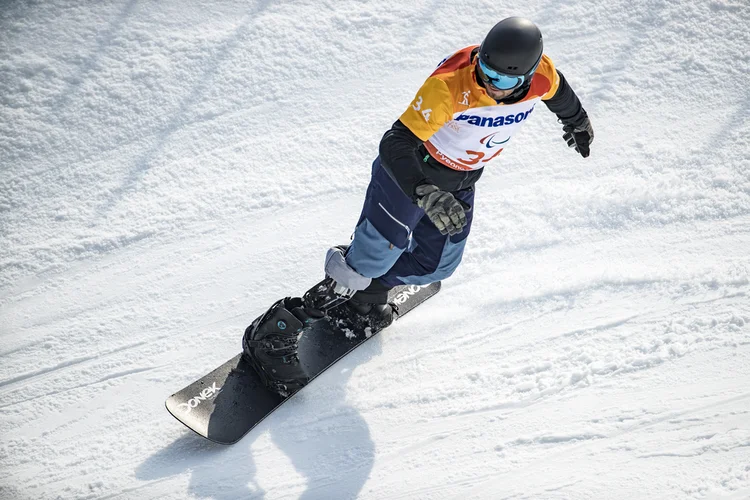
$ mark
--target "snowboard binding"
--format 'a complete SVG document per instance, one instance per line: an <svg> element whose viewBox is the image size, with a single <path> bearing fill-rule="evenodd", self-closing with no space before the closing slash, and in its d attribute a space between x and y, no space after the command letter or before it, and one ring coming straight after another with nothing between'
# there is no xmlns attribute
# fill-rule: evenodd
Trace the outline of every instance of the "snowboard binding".
<svg viewBox="0 0 750 500"><path fill-rule="evenodd" d="M298 340L304 328L324 316L322 311L311 308L306 308L301 298L288 298L277 301L266 313L257 318L245 331L243 338L243 353L268 388L284 397L288 397L308 383L310 378L298 358Z"/></svg>
<svg viewBox="0 0 750 500"><path fill-rule="evenodd" d="M388 326L394 319L393 307L387 302L389 288L374 280L360 276L345 264L346 246L337 246L329 250L326 263L353 278L356 286L367 287L360 291L344 287L328 276L308 290L302 297L286 298L277 302L247 328L243 338L243 353L269 389L285 397L289 396L307 384L310 379L299 359L298 352L298 342L304 329L316 321L328 315L332 326L362 332L368 337Z"/></svg>

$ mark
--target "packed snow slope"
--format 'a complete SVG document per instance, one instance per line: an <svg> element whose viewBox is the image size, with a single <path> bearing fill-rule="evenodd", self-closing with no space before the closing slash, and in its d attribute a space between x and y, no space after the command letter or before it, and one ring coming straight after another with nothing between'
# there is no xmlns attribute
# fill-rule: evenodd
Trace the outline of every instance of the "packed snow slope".
<svg viewBox="0 0 750 500"><path fill-rule="evenodd" d="M514 4L482 0L384 1L47 1L3 2L0 18L0 498L253 499L519 499L750 498L750 7L746 0L532 0ZM243 328L274 300L301 292L321 277L325 249L348 240L357 219L378 142L443 56L481 39L494 23L510 15L528 16L542 27L547 51L577 91L597 133L590 158L584 160L564 145L556 118L542 106L478 184L475 223L462 266L436 298L343 360L233 447L216 446L192 434L164 410L164 398L238 352Z"/></svg>

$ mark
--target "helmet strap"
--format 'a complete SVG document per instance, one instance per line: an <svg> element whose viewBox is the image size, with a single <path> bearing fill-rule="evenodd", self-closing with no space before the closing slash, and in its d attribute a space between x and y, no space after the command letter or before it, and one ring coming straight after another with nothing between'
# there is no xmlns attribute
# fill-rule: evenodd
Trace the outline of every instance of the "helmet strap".
<svg viewBox="0 0 750 500"><path fill-rule="evenodd" d="M509 95L502 99L495 102L506 104L512 104L522 99L527 94L530 89L531 83L531 78L529 78L520 86L516 89Z"/></svg>

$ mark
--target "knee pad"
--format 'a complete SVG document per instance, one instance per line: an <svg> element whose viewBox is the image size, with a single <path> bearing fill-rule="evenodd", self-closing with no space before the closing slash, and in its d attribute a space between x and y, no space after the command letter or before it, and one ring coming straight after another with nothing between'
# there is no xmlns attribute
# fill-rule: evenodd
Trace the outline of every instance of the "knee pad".
<svg viewBox="0 0 750 500"><path fill-rule="evenodd" d="M363 276L347 264L345 257L345 247L333 247L327 251L325 266L325 273L338 284L350 290L358 291L366 289L371 284L371 278Z"/></svg>

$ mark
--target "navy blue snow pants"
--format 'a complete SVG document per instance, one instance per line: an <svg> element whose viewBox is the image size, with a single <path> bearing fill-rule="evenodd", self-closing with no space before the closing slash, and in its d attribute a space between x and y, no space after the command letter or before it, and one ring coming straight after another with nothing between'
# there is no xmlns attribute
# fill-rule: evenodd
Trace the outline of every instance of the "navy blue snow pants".
<svg viewBox="0 0 750 500"><path fill-rule="evenodd" d="M422 285L445 279L453 273L460 263L473 218L473 210L467 212L467 223L462 232L452 236L441 234L421 209L407 197L382 166L379 157L373 162L371 180L368 187L362 212L346 257L347 264L363 276L375 278L389 287L404 284ZM474 203L474 188L452 193L472 207Z"/></svg>

